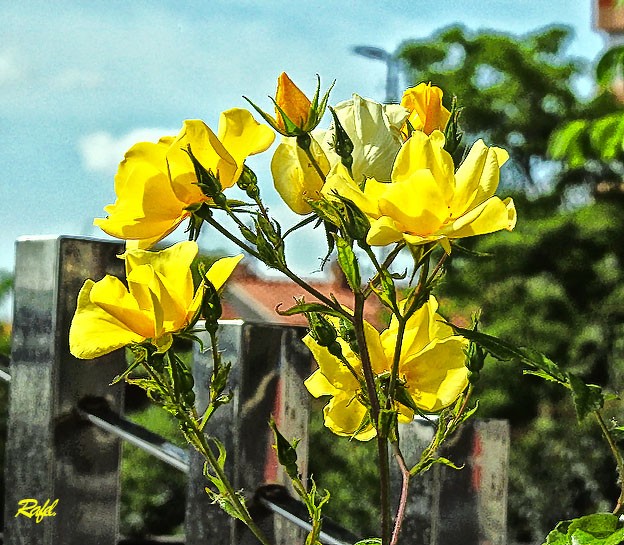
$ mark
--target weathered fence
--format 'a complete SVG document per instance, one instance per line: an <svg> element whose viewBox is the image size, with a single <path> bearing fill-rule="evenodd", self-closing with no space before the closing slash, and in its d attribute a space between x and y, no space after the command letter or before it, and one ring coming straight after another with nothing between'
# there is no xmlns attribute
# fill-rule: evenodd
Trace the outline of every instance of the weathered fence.
<svg viewBox="0 0 624 545"><path fill-rule="evenodd" d="M8 545L112 545L118 543L119 475L122 439L132 442L189 475L184 541L189 545L254 543L253 536L208 501L201 459L193 452L188 453L122 418L123 384L109 386L110 380L125 367L123 350L95 361L78 361L68 353L68 332L79 289L86 278L98 279L106 274L123 275L123 262L115 256L124 249L116 243L72 237L21 238L16 245L16 261L9 417L5 472L6 489L4 542ZM236 489L246 489L255 505L259 523L276 544L303 543L302 522L297 505L288 495L286 480L275 460L267 421L272 413L285 436L302 438L299 448L303 471L307 465L308 396L302 383L311 370L310 357L300 340L302 328L237 322L222 323L219 337L227 359L234 363L230 379L235 398L210 421L211 429L228 447L228 471ZM457 543L505 544L508 430L504 421L476 422L459 435L447 454L465 467L461 473L440 466L429 472L427 478L413 484L402 543L441 545ZM211 359L197 351L193 363L198 405L205 404ZM425 423L406 434L402 444L408 458L414 454L431 432ZM49 499L49 516L37 521L17 513L27 499L42 505ZM327 545L353 542L355 536L328 523L321 541Z"/></svg>

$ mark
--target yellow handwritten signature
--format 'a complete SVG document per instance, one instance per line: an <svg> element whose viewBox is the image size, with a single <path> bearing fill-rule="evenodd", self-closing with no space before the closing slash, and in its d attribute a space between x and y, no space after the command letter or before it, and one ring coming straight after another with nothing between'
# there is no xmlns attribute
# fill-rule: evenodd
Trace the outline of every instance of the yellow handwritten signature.
<svg viewBox="0 0 624 545"><path fill-rule="evenodd" d="M52 501L48 498L42 506L36 499L26 498L18 501L18 509L15 515L15 517L22 515L29 518L35 518L35 522L38 523L42 521L45 517L52 517L56 516L55 508L60 500L56 499Z"/></svg>

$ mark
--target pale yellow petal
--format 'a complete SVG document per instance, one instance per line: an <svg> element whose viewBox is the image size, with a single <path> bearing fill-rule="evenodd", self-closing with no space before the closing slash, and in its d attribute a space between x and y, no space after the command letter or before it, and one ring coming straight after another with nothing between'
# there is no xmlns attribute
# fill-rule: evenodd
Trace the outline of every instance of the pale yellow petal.
<svg viewBox="0 0 624 545"><path fill-rule="evenodd" d="M508 154L504 149L494 147L488 148L482 140L478 140L471 148L469 153L458 169L455 178L455 194L451 207L452 212L454 217L458 217L467 211L477 206L494 195L498 186L500 177L500 168L508 158Z"/></svg>
<svg viewBox="0 0 624 545"><path fill-rule="evenodd" d="M431 173L445 201L449 204L453 196L453 184L454 166L452 158L444 149L445 141L444 135L439 131L435 131L429 136L419 131L413 133L400 150L395 161L392 172L392 182L399 182L408 181L413 177L415 172L428 169Z"/></svg>
<svg viewBox="0 0 624 545"><path fill-rule="evenodd" d="M303 340L304 344L309 348L320 369L320 371L332 385L338 390L353 393L359 389L359 382L343 364L335 356L331 355L326 347L321 347L310 335L306 335Z"/></svg>
<svg viewBox="0 0 624 545"><path fill-rule="evenodd" d="M377 205L377 199L371 199L365 190L363 193L359 187L351 177L346 169L343 165L338 165L333 167L327 178L326 182L321 193L330 199L334 198L334 192L352 201L365 215L375 218L379 216L379 209ZM375 180L367 180L367 186L369 183L376 184Z"/></svg>
<svg viewBox="0 0 624 545"><path fill-rule="evenodd" d="M108 215L107 219L97 219L93 222L107 233L118 238L157 241L173 231L188 214L184 209L186 205L178 199L172 188L168 175L164 154L166 150L163 145L150 143L138 143L127 152L124 160L120 163L115 179L116 202L104 208Z"/></svg>
<svg viewBox="0 0 624 545"><path fill-rule="evenodd" d="M150 265L155 272L163 276L178 295L182 306L186 308L192 300L194 293L192 278L190 267L198 252L197 243L192 241L183 241L160 251L131 251L124 253L128 277L133 269L141 265Z"/></svg>
<svg viewBox="0 0 624 545"><path fill-rule="evenodd" d="M179 134L167 153L172 179L185 181L179 185L185 188L185 192L191 191L187 183L190 178L188 173L194 173L194 168L187 151L189 146L196 160L208 171L218 177L223 188L231 187L236 181L237 163L212 130L202 120L186 120Z"/></svg>
<svg viewBox="0 0 624 545"><path fill-rule="evenodd" d="M438 411L454 402L468 385L468 370L465 366L465 350L468 345L468 340L456 336L440 340L435 340L422 351L402 362L400 372L407 382L407 387L418 407L425 411L432 412Z"/></svg>
<svg viewBox="0 0 624 545"><path fill-rule="evenodd" d="M321 372L319 368L309 377L303 382L308 391L316 398L327 395L338 395L339 390L334 387Z"/></svg>
<svg viewBox="0 0 624 545"><path fill-rule="evenodd" d="M275 138L274 132L270 127L258 123L247 109L233 108L221 113L218 128L218 138L237 163L239 175L244 161L248 156L266 151L271 145Z"/></svg>
<svg viewBox="0 0 624 545"><path fill-rule="evenodd" d="M337 435L344 436L353 436L360 427L367 416L367 409L353 396L340 391L324 408L324 421L326 426ZM362 441L366 441L374 437L376 433L373 427L369 424L356 434L355 438Z"/></svg>
<svg viewBox="0 0 624 545"><path fill-rule="evenodd" d="M310 213L312 209L306 199L319 200L324 181L305 153L297 144L295 138L289 138L285 137L275 151L271 164L271 170L276 190L284 201L295 213L303 215ZM317 143L313 140L310 149L323 174L328 174L330 166L325 154Z"/></svg>

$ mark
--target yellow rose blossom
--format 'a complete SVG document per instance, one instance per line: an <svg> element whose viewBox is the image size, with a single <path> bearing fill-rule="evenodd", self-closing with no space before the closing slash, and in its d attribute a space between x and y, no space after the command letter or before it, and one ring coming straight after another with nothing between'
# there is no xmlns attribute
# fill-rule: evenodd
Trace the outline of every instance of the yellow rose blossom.
<svg viewBox="0 0 624 545"><path fill-rule="evenodd" d="M129 150L120 164L115 179L116 203L104 207L109 216L104 219L97 219L93 222L109 235L126 240L136 240L141 248L149 247L169 234L190 214L188 207L210 200L198 186L193 164L186 150L189 144L193 154L203 167L219 178L222 188L229 188L235 184L243 170L243 163L247 156L265 151L273 142L275 136L269 128L256 122L247 110L235 108L221 113L217 135L201 120L187 120L177 137L164 137L157 143L138 143Z"/></svg>
<svg viewBox="0 0 624 545"><path fill-rule="evenodd" d="M417 407L427 413L437 412L453 403L468 385L468 371L464 363L468 340L454 335L451 328L440 321L441 317L437 313L438 304L433 296L429 301L408 319L402 345L398 377L412 397ZM368 410L362 402L360 396L363 378L361 362L344 340L338 339L345 357L359 377L354 376L348 368L325 347L321 346L308 334L303 341L310 349L319 367L304 383L313 396L318 397L328 395L332 397L324 409L324 424L338 435L351 436L363 441L373 438L377 433L368 418ZM380 334L372 325L365 323L365 336L373 370L376 375L391 371L398 334L398 323L393 319L389 328ZM412 410L398 403L399 422L410 422L414 416Z"/></svg>
<svg viewBox="0 0 624 545"><path fill-rule="evenodd" d="M421 131L428 135L435 130L444 131L450 118L450 112L442 103L443 92L439 87L430 85L432 83L421 83L416 86L408 89L403 94L401 103L410 113L408 120L414 130ZM407 131L404 126L403 133L407 138Z"/></svg>
<svg viewBox="0 0 624 545"><path fill-rule="evenodd" d="M455 173L452 157L443 149L445 141L443 133L436 130L429 136L421 132L414 132L401 149L394 163L390 183L383 183L373 179L368 179L363 192L342 168L327 179L322 192L330 198L334 191L351 200L369 217L372 224L366 240L370 245L386 245L403 239L413 245L439 241L446 251L450 252L449 240L494 232L503 229L512 230L516 222L516 212L512 198L502 200L494 195L499 183L500 168L509 157L504 149L486 146L481 139L473 145L465 160Z"/></svg>
<svg viewBox="0 0 624 545"><path fill-rule="evenodd" d="M162 351L170 347L173 339L172 334L180 331L193 322L199 311L204 290L203 283L194 291L190 266L198 251L196 242L181 242L167 249L157 252L141 250L127 251L123 256L125 262L127 286L118 278L108 275L99 281L87 280L79 292L76 312L72 321L69 334L70 351L76 358L91 359L104 355L129 344L148 341ZM207 277L217 290L221 288L241 258L242 254L236 257L224 258L216 262L207 273Z"/></svg>

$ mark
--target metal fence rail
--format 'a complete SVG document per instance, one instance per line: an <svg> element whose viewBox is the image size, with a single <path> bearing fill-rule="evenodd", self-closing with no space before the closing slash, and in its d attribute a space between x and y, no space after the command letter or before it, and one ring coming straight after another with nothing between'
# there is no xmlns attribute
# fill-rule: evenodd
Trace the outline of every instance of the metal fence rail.
<svg viewBox="0 0 624 545"><path fill-rule="evenodd" d="M106 274L123 276L122 263L116 256L124 250L120 244L75 237L36 237L17 241L12 348L10 370L0 369L0 378L10 382L9 418L5 470L6 489L4 543L10 545L118 545L120 441L129 441L188 475L185 541L187 545L221 544L244 545L256 542L250 532L212 505L204 490L203 459L194 451L187 452L122 417L124 384L108 385L111 379L125 369L122 351L93 361L77 361L68 352L68 334L78 291L86 278L100 279ZM258 515L258 523L275 545L303 543L307 521L301 505L288 494L288 481L277 462L267 421L272 414L285 436L302 438L298 448L301 472L307 475L308 427L308 395L302 383L311 370L310 355L300 341L303 329L237 321L221 324L220 345L233 365L229 380L234 400L214 414L207 428L225 444L228 454L227 472L235 488L256 492L248 501ZM505 544L508 429L504 422L478 422L461 434L449 455L465 467L463 480L450 470L436 466L425 481L412 487L413 500L407 514L402 542L444 545L457 542ZM211 358L195 351L192 362L199 412L206 408ZM16 508L23 499L58 501L54 515L37 522L24 516L16 516ZM321 540L328 545L352 544L357 537L327 520ZM401 443L407 457L416 454L431 430L414 426Z"/></svg>

